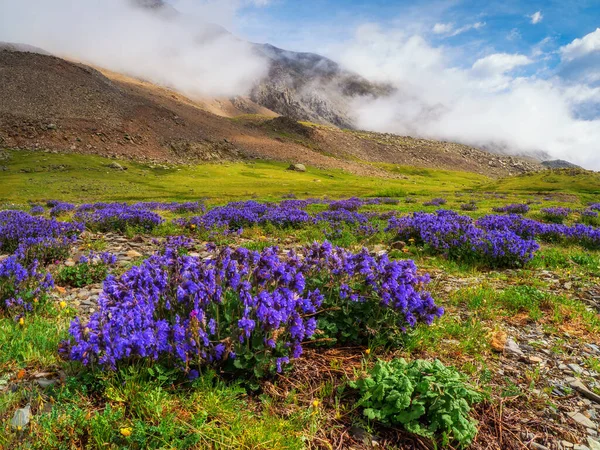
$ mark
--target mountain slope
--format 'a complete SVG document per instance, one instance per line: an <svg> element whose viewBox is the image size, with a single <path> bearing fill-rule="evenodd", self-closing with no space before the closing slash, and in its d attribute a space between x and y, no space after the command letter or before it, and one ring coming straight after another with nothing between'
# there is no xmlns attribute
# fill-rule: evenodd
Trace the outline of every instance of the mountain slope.
<svg viewBox="0 0 600 450"><path fill-rule="evenodd" d="M0 57L0 147L47 149L140 159L179 162L215 161L259 158L302 163L324 168L339 168L358 174L369 175L400 176L390 165L404 165L470 171L495 177L541 169L541 165L515 158L496 156L467 146L355 131L345 131L329 126L303 126L290 119L271 120L268 115L239 116L248 107L250 112L269 113L249 100L241 99L225 103L196 102L176 92L118 74L98 70L51 56L34 53L2 50ZM212 113L211 109L221 112L221 116Z"/></svg>
<svg viewBox="0 0 600 450"><path fill-rule="evenodd" d="M354 122L351 116L349 103L356 97L363 96L377 97L391 93L390 87L372 83L358 75L342 69L338 64L320 55L309 53L300 53L283 50L268 44L255 44L255 48L269 60L269 75L259 82L252 90L250 96L255 102L280 114L299 120L328 124L346 128L354 128Z"/></svg>

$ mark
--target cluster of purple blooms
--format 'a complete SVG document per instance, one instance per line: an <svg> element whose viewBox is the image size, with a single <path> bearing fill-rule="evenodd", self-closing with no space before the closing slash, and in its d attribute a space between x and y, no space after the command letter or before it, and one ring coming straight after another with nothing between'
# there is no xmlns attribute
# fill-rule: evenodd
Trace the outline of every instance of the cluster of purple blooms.
<svg viewBox="0 0 600 450"><path fill-rule="evenodd" d="M582 224L576 224L572 226L552 223L544 223L522 217L516 214L510 215L491 215L485 216L477 220L477 225L482 228L489 231L510 231L525 239L531 239L538 238L541 240L549 242L560 242L583 246L589 249L600 249L600 228L595 227Z"/></svg>
<svg viewBox="0 0 600 450"><path fill-rule="evenodd" d="M427 202L423 203L423 206L441 206L446 204L447 202L447 200L443 198L433 198L433 199Z"/></svg>
<svg viewBox="0 0 600 450"><path fill-rule="evenodd" d="M418 323L429 323L443 314L424 287L429 281L428 276L418 276L413 261L390 261L385 257L372 257L365 251L354 254L326 243L314 245L304 250L302 258L293 252L281 256L275 246L259 253L242 248L218 250L210 246L211 256L207 259L181 255L175 247L188 241L172 241L163 252L155 254L138 267L133 267L119 278L108 276L98 302L99 309L86 324L77 317L70 326L71 341L63 347L71 359L87 365L96 363L109 368L137 360L166 360L193 376L202 366L211 365L231 370L254 370L258 377L267 371L278 370L302 353L302 344L315 334L320 314L334 302L339 307L347 303L367 304L373 317L383 310L393 313L398 326L414 326ZM366 327L365 317L359 317L356 325Z"/></svg>
<svg viewBox="0 0 600 450"><path fill-rule="evenodd" d="M179 219L175 221L179 225L187 227L209 230L221 229L227 232L241 232L243 228L261 224L271 223L279 227L292 228L301 226L312 221L311 216L301 208L298 200L287 200L280 205L268 203L261 203L254 201L233 202L223 206L213 208L202 216L198 216L187 219Z"/></svg>
<svg viewBox="0 0 600 450"><path fill-rule="evenodd" d="M117 262L117 256L109 252L102 252L98 253L93 251L89 251L88 255L81 255L76 263L81 264L89 264L100 263L109 266L115 265Z"/></svg>
<svg viewBox="0 0 600 450"><path fill-rule="evenodd" d="M25 265L15 255L0 261L0 312L7 311L15 315L16 321L26 313L32 310L37 299L54 286L53 277L48 273L44 273L39 270L39 266L37 261L33 261L29 266Z"/></svg>
<svg viewBox="0 0 600 450"><path fill-rule="evenodd" d="M470 217L461 215L453 211L441 210L433 214L427 213L415 213L410 216L394 217L389 220L387 230L396 233L397 237L404 240L414 239L417 243L424 244L433 251L454 259L470 261L483 263L492 267L520 267L532 259L539 246L533 239L521 236L510 229L486 229L475 223Z"/></svg>
<svg viewBox="0 0 600 450"><path fill-rule="evenodd" d="M528 213L530 209L529 205L525 204L510 204L501 207L497 207L493 208L493 211L498 213L515 214L524 214Z"/></svg>
<svg viewBox="0 0 600 450"><path fill-rule="evenodd" d="M301 200L284 200L280 204L270 203L261 203L254 201L235 202L212 209L202 216L198 216L187 219L178 219L174 222L184 227L208 230L220 229L226 232L241 232L244 228L259 225L271 224L279 228L299 228L306 225L320 223L328 224L335 228L342 224L368 227L369 216L355 211L357 203L366 204L363 200L351 199L347 201L334 202L329 205L336 205L313 216L304 209L311 203ZM377 199L372 199L367 202L380 201Z"/></svg>
<svg viewBox="0 0 600 450"><path fill-rule="evenodd" d="M164 222L164 219L156 213L149 210L140 208L124 203L98 203L96 204L86 204L79 207L74 216L75 220L82 222L88 228L99 231L124 231L130 227L146 231L150 231L157 226Z"/></svg>
<svg viewBox="0 0 600 450"><path fill-rule="evenodd" d="M33 216L39 215L43 215L45 211L45 209L43 206L39 205L33 205L30 210L30 214Z"/></svg>
<svg viewBox="0 0 600 450"><path fill-rule="evenodd" d="M62 214L75 210L75 205L70 203L57 201L51 201L53 202L48 202L48 206L51 206L49 213L51 217L56 217Z"/></svg>
<svg viewBox="0 0 600 450"><path fill-rule="evenodd" d="M0 251L7 253L13 253L21 260L28 264L37 259L42 263L46 263L67 258L70 245L74 243L83 230L83 226L78 223L63 222L38 216L34 217L22 211L6 210L0 212Z"/></svg>
<svg viewBox="0 0 600 450"><path fill-rule="evenodd" d="M572 212L571 208L561 207L549 207L547 208L543 208L540 210L545 220L554 223L562 223L566 219L567 219Z"/></svg>

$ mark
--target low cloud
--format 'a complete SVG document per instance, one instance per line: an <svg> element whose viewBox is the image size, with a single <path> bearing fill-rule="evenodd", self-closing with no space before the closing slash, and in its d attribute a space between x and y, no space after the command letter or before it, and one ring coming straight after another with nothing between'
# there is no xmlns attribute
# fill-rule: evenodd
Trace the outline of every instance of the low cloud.
<svg viewBox="0 0 600 450"><path fill-rule="evenodd" d="M369 78L391 83L397 88L397 94L388 98L357 100L354 105L355 118L361 128L454 141L514 153L548 153L554 158L567 159L590 168L600 169L600 153L597 146L600 141L600 118L582 118L581 113L591 105L600 104L600 88L584 83L571 82L558 75L543 79L527 71L535 61L529 55L496 53L481 57L467 68L452 59L444 47L433 46L425 37L384 30L372 25L361 29L352 40L340 46L338 55L343 64ZM561 50L564 60L576 54L588 56L595 53L595 38L587 37L575 41Z"/></svg>
<svg viewBox="0 0 600 450"><path fill-rule="evenodd" d="M251 0L211 0L207 1L177 0L173 5L186 14L178 14L172 9L144 9L135 5L142 0L104 0L100 2L61 0L20 0L0 3L0 41L15 42L33 45L61 56L124 73L176 89L190 96L232 96L246 94L253 84L267 72L267 63L254 52L250 46L212 23L229 23L238 9ZM266 3L267 0L252 0L256 3Z"/></svg>

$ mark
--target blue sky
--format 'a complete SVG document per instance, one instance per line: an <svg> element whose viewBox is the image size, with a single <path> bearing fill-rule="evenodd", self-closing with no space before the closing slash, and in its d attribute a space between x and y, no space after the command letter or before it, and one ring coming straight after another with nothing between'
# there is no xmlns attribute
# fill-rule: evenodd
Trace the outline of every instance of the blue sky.
<svg viewBox="0 0 600 450"><path fill-rule="evenodd" d="M425 37L431 44L447 47L460 54L459 63L465 66L470 65L480 56L491 53L514 53L529 54L538 46L544 53L544 58L527 68L527 72L538 71L542 67L552 67L560 61L555 52L562 46L593 31L600 26L600 0L538 0L528 1L506 0L438 0L417 2L405 0L260 0L256 2L250 1L250 5L239 10L233 25L238 35L255 42L267 42L290 50L319 52L335 58L335 43L350 39L358 26L367 23L375 23L388 30L400 30ZM537 21L532 19L537 12ZM443 33L444 26L449 30Z"/></svg>

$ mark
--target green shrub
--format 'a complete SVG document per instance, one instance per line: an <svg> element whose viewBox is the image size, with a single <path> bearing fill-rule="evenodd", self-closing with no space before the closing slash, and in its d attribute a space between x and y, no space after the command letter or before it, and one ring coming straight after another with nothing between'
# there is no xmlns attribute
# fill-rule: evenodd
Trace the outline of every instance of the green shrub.
<svg viewBox="0 0 600 450"><path fill-rule="evenodd" d="M109 271L109 264L102 261L89 260L89 261L78 263L72 266L61 266L58 271L55 277L57 284L64 285L75 287L82 287L101 282L105 279Z"/></svg>
<svg viewBox="0 0 600 450"><path fill-rule="evenodd" d="M444 366L440 361L431 362L422 360L407 362L403 359L395 359L389 362L378 361L365 377L351 383L351 387L358 389L361 395L358 405L364 408L363 413L368 419L377 421L389 426L401 425L410 432L435 440L439 439L444 446L456 441L463 448L471 443L477 432L476 421L469 417L470 406L483 399L482 395L467 384L465 377L453 368Z"/></svg>

